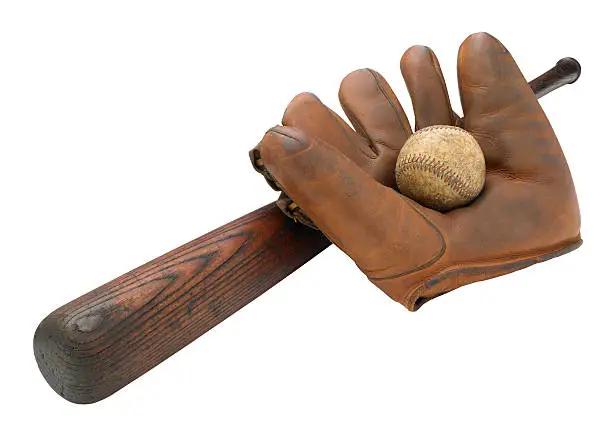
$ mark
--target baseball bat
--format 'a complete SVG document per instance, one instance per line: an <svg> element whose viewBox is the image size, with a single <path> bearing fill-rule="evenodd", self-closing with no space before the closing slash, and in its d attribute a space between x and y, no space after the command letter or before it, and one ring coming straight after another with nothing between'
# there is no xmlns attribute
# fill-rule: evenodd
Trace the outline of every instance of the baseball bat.
<svg viewBox="0 0 612 447"><path fill-rule="evenodd" d="M169 357L262 294L329 246L330 242L323 234L289 219L272 203L178 248L58 308L41 322L34 335L34 354L43 377L58 394L73 403L94 403L109 396ZM554 67L529 83L536 96L540 97L566 84L575 82L580 74L580 66L574 58L564 58Z"/></svg>

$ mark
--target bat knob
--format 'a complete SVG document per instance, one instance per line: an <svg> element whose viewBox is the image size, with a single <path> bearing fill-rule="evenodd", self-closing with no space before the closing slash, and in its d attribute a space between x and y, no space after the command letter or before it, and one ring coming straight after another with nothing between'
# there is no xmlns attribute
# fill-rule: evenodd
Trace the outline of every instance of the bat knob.
<svg viewBox="0 0 612 447"><path fill-rule="evenodd" d="M558 61L556 65L556 68L562 76L569 80L566 83L571 84L577 81L581 74L581 66L579 62L575 59L571 57L565 57Z"/></svg>

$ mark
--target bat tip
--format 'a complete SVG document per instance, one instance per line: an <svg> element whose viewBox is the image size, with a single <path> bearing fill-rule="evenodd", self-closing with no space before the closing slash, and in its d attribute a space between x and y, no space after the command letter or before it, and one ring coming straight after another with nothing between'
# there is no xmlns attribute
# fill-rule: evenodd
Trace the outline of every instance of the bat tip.
<svg viewBox="0 0 612 447"><path fill-rule="evenodd" d="M581 75L581 65L576 58L569 57L565 57L557 62L557 67L564 73L571 77L571 80L567 83L570 84L575 83Z"/></svg>

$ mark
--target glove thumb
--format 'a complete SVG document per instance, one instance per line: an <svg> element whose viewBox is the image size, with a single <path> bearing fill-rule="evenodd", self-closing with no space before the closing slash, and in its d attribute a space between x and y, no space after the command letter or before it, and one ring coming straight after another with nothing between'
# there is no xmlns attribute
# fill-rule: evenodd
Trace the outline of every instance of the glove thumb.
<svg viewBox="0 0 612 447"><path fill-rule="evenodd" d="M329 239L352 258L370 279L381 279L405 274L428 265L444 253L445 245L441 233L431 220L433 211L424 208L391 189L377 182L338 150L322 141L314 139L296 128L279 126L269 130L257 148L267 170L281 187L306 213ZM406 266L406 260L411 267L398 272L397 265Z"/></svg>

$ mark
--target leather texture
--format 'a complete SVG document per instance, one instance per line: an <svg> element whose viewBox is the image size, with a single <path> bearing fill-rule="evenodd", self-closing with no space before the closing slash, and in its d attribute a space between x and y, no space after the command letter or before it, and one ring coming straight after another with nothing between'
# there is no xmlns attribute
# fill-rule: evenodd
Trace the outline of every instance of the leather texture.
<svg viewBox="0 0 612 447"><path fill-rule="evenodd" d="M561 148L549 123L536 98L512 57L501 43L485 32L469 36L458 51L458 75L461 100L465 116L462 121L451 109L446 86L436 57L428 47L411 47L401 58L401 69L412 100L418 128L434 125L461 125L477 139L484 153L487 166L485 187L481 195L469 206L442 213L424 207L399 194L395 188L393 172L398 152L412 131L402 107L382 76L372 70L359 70L348 75L341 84L339 97L343 108L355 131L311 94L298 95L290 104L280 126L270 129L251 154L252 160L259 160L257 168L276 188L285 192L296 208L352 259L371 281L391 297L411 310L416 310L426 301L463 285L509 273L573 250L581 245L579 208L570 172Z"/></svg>
<svg viewBox="0 0 612 447"><path fill-rule="evenodd" d="M333 111L322 103L318 97L311 93L301 93L292 100L282 117L282 126L300 129L311 137L327 143L348 157L358 166L383 185L395 188L394 168L400 150L407 139L412 133L410 124L402 107L394 93L384 78L374 70L362 69L350 73L341 83L339 97L343 110L357 131L353 130L346 122ZM264 166L258 146L250 152L251 163L256 171L262 174L273 189L282 191L277 204L284 213L291 218L318 230L316 225L296 203L286 194Z"/></svg>

